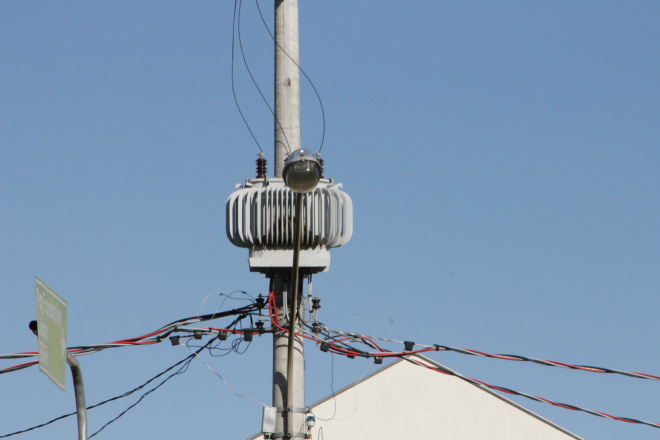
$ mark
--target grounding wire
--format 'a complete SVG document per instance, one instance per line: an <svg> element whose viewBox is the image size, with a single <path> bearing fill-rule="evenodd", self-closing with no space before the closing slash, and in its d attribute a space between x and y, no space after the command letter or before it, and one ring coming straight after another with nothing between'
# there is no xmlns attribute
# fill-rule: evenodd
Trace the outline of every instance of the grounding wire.
<svg viewBox="0 0 660 440"><path fill-rule="evenodd" d="M307 74L301 67L281 46L276 40L273 34L267 24L264 18L261 10L259 5L259 1L255 0L256 5L261 19L266 29L270 36L273 41L277 46L296 66L299 70L305 77L311 86L315 93L321 110L322 118L322 136L320 144L319 153L320 153L323 147L324 143L326 127L326 121L324 107L320 95L313 82Z"/></svg>

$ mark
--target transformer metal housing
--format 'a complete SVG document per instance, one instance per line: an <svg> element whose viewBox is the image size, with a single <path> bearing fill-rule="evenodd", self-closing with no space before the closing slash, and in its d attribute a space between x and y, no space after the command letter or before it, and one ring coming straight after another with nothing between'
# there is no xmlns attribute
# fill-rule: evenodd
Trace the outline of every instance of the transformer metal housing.
<svg viewBox="0 0 660 440"><path fill-rule="evenodd" d="M235 246L249 248L249 261L250 271L268 274L290 272L293 262L293 218L295 214L295 200L299 195L293 192L286 186L281 178L258 178L246 180L245 185L237 185L237 190L229 196L226 205L226 230L228 238ZM301 273L314 273L327 271L331 263L330 249L344 245L350 240L353 230L353 208L351 198L341 190L342 185L334 183L332 179L322 179L313 191L303 195L303 203L300 266Z"/></svg>

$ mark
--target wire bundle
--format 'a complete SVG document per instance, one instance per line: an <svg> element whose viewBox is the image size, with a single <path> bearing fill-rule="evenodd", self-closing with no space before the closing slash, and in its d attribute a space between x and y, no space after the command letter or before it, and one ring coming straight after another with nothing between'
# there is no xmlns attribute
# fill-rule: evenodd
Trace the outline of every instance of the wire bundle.
<svg viewBox="0 0 660 440"><path fill-rule="evenodd" d="M531 362L545 366L560 367L588 372L618 374L634 378L656 380L660 380L660 376L645 373L631 372L609 368L578 365L539 359L517 355L491 354L475 350L464 349L440 345L425 345L423 349L413 350L415 343L408 341L397 341L383 338L373 337L348 332L329 330L319 322L316 326L310 326L303 322L308 330L299 336L315 341L322 351L346 356L352 358L357 356L376 359L380 363L379 359L387 357L398 357L440 373L453 375L474 385L487 388L508 394L521 396L532 400L575 411L580 411L597 416L624 422L645 425L660 429L660 424L649 422L627 417L614 416L603 412L588 409L569 404L557 402L541 397L513 390L505 387L489 384L460 374L451 370L445 370L426 365L410 356L431 351L451 351L468 355L476 355L496 359ZM276 296L273 291L272 284L269 293L269 311L273 324L278 330L287 332L288 330L280 326L277 321L277 315L274 310ZM393 352L380 347L374 340L404 344L404 351ZM363 350L356 347L355 343L363 344L373 351Z"/></svg>
<svg viewBox="0 0 660 440"><path fill-rule="evenodd" d="M232 351L241 354L248 348L241 349L242 342L251 340L254 333L288 332L287 328L280 325L275 305L281 293L275 294L272 279L267 300L260 296L249 305L227 311L195 316L174 321L152 332L139 336L102 344L70 347L69 351L76 356L98 352L110 348L159 344L169 338L175 346L181 337L188 338L188 348L199 348L186 358L133 390L89 407L91 409L129 395L143 388L149 383L184 362L186 367L202 350L207 349L212 356L224 356ZM660 424L605 413L555 401L484 382L447 369L438 368L420 361L414 355L432 351L450 351L467 355L521 362L530 362L545 366L558 367L595 373L617 374L639 379L660 380L660 376L646 373L632 372L610 368L578 365L518 355L502 354L493 354L471 349L459 348L443 345L425 345L329 329L320 322L314 322L311 326L301 319L305 329L296 335L313 341L322 351L349 357L374 358L378 364L384 358L395 357L402 358L416 365L444 374L452 375L479 387L483 387L512 395L516 395L555 406L628 423L642 424L660 429ZM235 320L225 328L191 328L190 325L236 315ZM141 398L108 424L120 417L170 378L185 371L183 367L146 393ZM22 352L6 355L0 355L0 359L18 359L38 356L38 352ZM38 364L36 360L0 370L0 374L15 371ZM381 347L376 341L405 345L403 351L394 351ZM220 344L230 334L238 334L243 338L233 340L229 348L220 348ZM266 329L261 320L263 307L268 307L268 313L272 326ZM76 413L72 413L57 418L41 425L0 437L6 437L38 428ZM195 339L201 339L204 335L215 335L212 339L197 347L189 343ZM250 318L251 326L239 329L233 328L245 318ZM258 316L259 320L254 328L253 316ZM415 345L424 348L414 349Z"/></svg>

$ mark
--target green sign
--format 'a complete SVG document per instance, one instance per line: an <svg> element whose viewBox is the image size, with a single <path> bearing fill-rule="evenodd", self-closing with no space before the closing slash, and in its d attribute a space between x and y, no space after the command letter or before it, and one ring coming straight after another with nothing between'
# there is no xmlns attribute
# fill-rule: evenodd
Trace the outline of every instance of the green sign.
<svg viewBox="0 0 660 440"><path fill-rule="evenodd" d="M39 357L40 371L47 375L58 387L64 391L66 386L67 318L68 303L36 276L35 278L36 285L37 320L38 332Z"/></svg>

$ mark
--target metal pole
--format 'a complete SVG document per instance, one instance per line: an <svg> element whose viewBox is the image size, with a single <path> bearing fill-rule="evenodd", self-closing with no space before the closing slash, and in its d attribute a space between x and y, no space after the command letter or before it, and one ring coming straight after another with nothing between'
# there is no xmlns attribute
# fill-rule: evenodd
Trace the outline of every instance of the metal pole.
<svg viewBox="0 0 660 440"><path fill-rule="evenodd" d="M287 397L287 415L288 435L291 437L293 428L301 432L300 424L294 422L294 414L302 412L301 409L294 406L294 396L299 397L295 394L296 388L296 384L294 381L294 363L296 359L295 347L296 343L296 327L299 319L303 319L304 311L298 314L298 306L299 282L299 260L301 240L302 216L302 206L303 194L296 194L296 207L294 219L294 246L292 276L291 274L292 284L289 312L290 314L289 325L287 362L287 396L291 396L291 400ZM298 406L304 406L304 394L302 404Z"/></svg>
<svg viewBox="0 0 660 440"><path fill-rule="evenodd" d="M274 176L281 178L286 157L292 151L300 148L300 94L299 67L298 0L275 0L274 26L275 42L275 68L274 89L275 103L274 140ZM273 406L277 408L276 433L273 438L279 437L289 439L297 437L304 424L304 414L289 410L301 411L304 406L304 346L301 338L294 336L292 347L293 355L289 356L289 336L286 331L275 330L273 341ZM298 286L293 289L293 281L288 273L273 275L273 288L275 293L281 293L276 303L278 320L284 328L286 323L284 296L290 301L295 300L302 289ZM299 314L290 305L288 327L295 325L296 318Z"/></svg>
<svg viewBox="0 0 660 440"><path fill-rule="evenodd" d="M69 365L71 370L74 386L74 390L76 402L78 425L78 440L87 440L87 411L82 370L79 362L71 353L67 351L66 356L66 361ZM38 328L37 321L31 321L28 326L34 334L38 337Z"/></svg>
<svg viewBox="0 0 660 440"><path fill-rule="evenodd" d="M78 440L87 440L87 411L82 370L79 362L71 353L67 352L66 360L70 367L73 379L76 403L78 427Z"/></svg>

